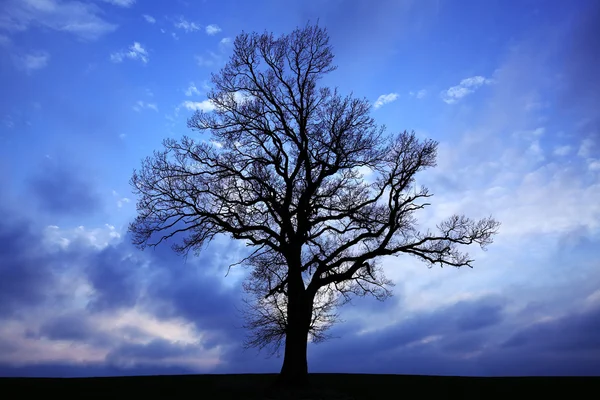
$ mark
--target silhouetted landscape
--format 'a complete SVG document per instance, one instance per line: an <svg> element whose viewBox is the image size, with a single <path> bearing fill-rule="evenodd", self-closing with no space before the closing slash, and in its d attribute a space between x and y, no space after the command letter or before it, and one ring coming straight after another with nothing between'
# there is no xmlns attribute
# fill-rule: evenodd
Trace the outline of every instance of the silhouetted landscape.
<svg viewBox="0 0 600 400"><path fill-rule="evenodd" d="M439 399L483 399L491 397L527 398L542 396L550 396L554 398L584 398L600 389L600 379L593 377L512 377L490 378L353 374L308 374L312 388L305 391L279 391L269 388L277 379L277 374L254 374L236 375L153 376L137 377L51 379L47 378L4 378L0 380L0 386L5 394L9 390L22 395L45 392L57 396L70 396L119 398L129 398L133 396L148 396L170 399L194 397L204 399L334 399L361 400L385 398L406 398L434 396Z"/></svg>

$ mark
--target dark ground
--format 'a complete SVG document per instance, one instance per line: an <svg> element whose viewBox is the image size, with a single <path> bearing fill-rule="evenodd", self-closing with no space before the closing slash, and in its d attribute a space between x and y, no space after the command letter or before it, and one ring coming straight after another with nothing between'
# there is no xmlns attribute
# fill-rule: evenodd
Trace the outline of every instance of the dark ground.
<svg viewBox="0 0 600 400"><path fill-rule="evenodd" d="M268 389L277 374L245 374L241 375L191 375L93 378L0 378L0 398L24 398L38 396L90 398L90 397L115 399L148 396L154 398L176 399L180 398L215 399L359 399L435 398L440 399L482 399L491 397L510 396L510 399L549 396L553 398L597 398L600 387L600 378L590 377L475 378L469 377L453 377L353 374L310 374L310 380L314 390L313 394L293 395L278 393L277 397Z"/></svg>

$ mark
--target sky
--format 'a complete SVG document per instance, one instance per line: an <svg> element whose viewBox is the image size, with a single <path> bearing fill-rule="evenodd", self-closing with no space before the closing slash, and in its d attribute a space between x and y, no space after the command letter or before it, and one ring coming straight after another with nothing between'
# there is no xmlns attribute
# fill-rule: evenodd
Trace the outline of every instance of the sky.
<svg viewBox="0 0 600 400"><path fill-rule="evenodd" d="M378 0L203 1L97 0L3 0L0 9L0 376L96 376L186 373L238 373L279 372L282 359L242 348L241 284L247 271L239 267L226 277L227 266L243 257L243 245L221 236L199 255L182 258L167 245L143 251L133 246L126 227L136 214L136 200L128 183L134 169L167 138L191 137L206 140L185 127L195 109L209 110L210 73L217 73L231 55L233 39L243 31L280 35L314 22L328 30L338 68L321 82L372 102L372 116L390 132L407 130L438 141L438 166L415 177L432 192L431 205L418 215L420 227L432 226L455 213L479 219L491 215L503 224L488 251L469 247L475 268L429 268L417 259L403 256L381 259L388 278L394 282L393 297L384 302L362 297L339 309L343 320L330 331L337 338L308 347L309 371L487 376L555 375L600 375L600 55L600 3L593 0Z"/></svg>

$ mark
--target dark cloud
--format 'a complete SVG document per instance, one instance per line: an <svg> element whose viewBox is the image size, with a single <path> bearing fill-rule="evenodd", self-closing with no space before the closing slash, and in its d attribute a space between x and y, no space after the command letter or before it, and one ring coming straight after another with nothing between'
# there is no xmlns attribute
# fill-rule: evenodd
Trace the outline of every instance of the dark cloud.
<svg viewBox="0 0 600 400"><path fill-rule="evenodd" d="M537 323L511 334L508 327L500 325L503 300L491 297L475 301L465 301L452 306L429 313L424 313L384 329L364 334L356 333L362 328L356 324L347 324L336 327L335 331L343 338L322 344L310 346L310 365L313 372L350 372L465 375L600 375L600 365L597 361L600 354L600 340L597 334L600 328L600 307L581 313L570 314L562 318L549 322ZM495 317L481 319L486 310Z"/></svg>
<svg viewBox="0 0 600 400"><path fill-rule="evenodd" d="M409 356L417 358L420 353L424 356L445 359L444 363L431 365L432 372L441 365L452 362L460 363L460 355L452 354L445 354L444 349L450 347L455 354L463 346L463 355L479 347L473 343L473 348L467 348L466 344L457 342L457 337L476 337L471 331L491 327L501 322L500 314L503 308L503 299L491 296L485 298L465 301L430 312L423 312L408 318L390 327L362 334L357 332L363 328L357 324L343 324L332 330L332 334L342 338L313 347L315 368L334 371L337 365L345 365L348 371L362 371L365 367L371 372L384 373L395 371L395 373L410 372L397 363ZM491 309L494 317L483 317ZM479 346L483 344L480 338Z"/></svg>
<svg viewBox="0 0 600 400"><path fill-rule="evenodd" d="M114 340L108 333L101 331L97 327L90 323L89 314L78 312L73 312L55 317L48 320L41 326L37 333L29 333L29 336L35 338L43 338L51 340L77 342L83 342L94 345L106 346L111 344Z"/></svg>
<svg viewBox="0 0 600 400"><path fill-rule="evenodd" d="M18 314L21 308L38 304L44 301L47 297L54 281L54 277L49 266L53 262L51 257L46 258L40 252L42 237L34 232L32 227L27 221L11 217L13 211L0 208L0 213L3 217L0 221L0 317L10 314Z"/></svg>
<svg viewBox="0 0 600 400"><path fill-rule="evenodd" d="M82 340L90 338L93 329L90 325L85 317L81 315L72 315L63 315L48 321L42 325L39 331L40 336L46 337L53 340Z"/></svg>
<svg viewBox="0 0 600 400"><path fill-rule="evenodd" d="M171 342L163 339L155 339L145 344L129 343L123 344L114 349L107 355L106 360L110 365L118 365L131 360L153 360L155 361L172 357L189 356L197 353L201 348L196 345L184 344Z"/></svg>
<svg viewBox="0 0 600 400"><path fill-rule="evenodd" d="M561 89L559 101L560 110L568 116L574 115L579 120L574 132L582 138L595 138L593 142L589 144L588 156L597 157L600 152L600 75L596 72L600 70L600 1L585 1L580 8L580 13L570 22L571 29L562 42L562 48L558 55L563 67L561 71Z"/></svg>
<svg viewBox="0 0 600 400"><path fill-rule="evenodd" d="M142 287L141 276L142 259L128 254L132 250L126 241L115 245L111 245L96 253L91 256L86 270L89 281L95 289L94 297L88 305L88 309L95 311L101 311L125 307L131 307L135 305L140 295Z"/></svg>
<svg viewBox="0 0 600 400"><path fill-rule="evenodd" d="M600 355L600 314L600 307L586 312L568 315L562 318L545 322L539 322L518 331L503 344L503 347L510 348L524 348L528 351L539 350L558 352L587 352L592 351L596 352Z"/></svg>
<svg viewBox="0 0 600 400"><path fill-rule="evenodd" d="M235 327L239 321L237 311L241 306L241 285L230 287L225 286L226 280L231 278L224 277L228 265L235 261L240 261L235 257L237 244L227 241L220 244L213 242L194 259L190 258L185 259L173 253L167 244L148 251L156 267L151 269L155 275L148 285L147 290L147 297L151 307L157 315L165 318L170 317L182 317L194 323L198 329L207 330L219 330L236 331Z"/></svg>
<svg viewBox="0 0 600 400"><path fill-rule="evenodd" d="M469 330L475 330L495 325L501 322L503 317L502 315L503 307L499 304L477 304L477 306L468 310L458 318L457 323L459 329L464 331Z"/></svg>
<svg viewBox="0 0 600 400"><path fill-rule="evenodd" d="M571 23L572 29L565 45L567 52L564 57L566 80L564 105L570 108L584 105L596 111L596 117L600 112L600 78L598 72L600 68L600 3L596 1L583 2L582 10Z"/></svg>
<svg viewBox="0 0 600 400"><path fill-rule="evenodd" d="M447 351L451 353L467 354L473 352L481 350L486 343L486 341L490 336L480 332L463 332L446 338L445 339L440 347L443 351Z"/></svg>
<svg viewBox="0 0 600 400"><path fill-rule="evenodd" d="M0 357L3 356L13 353L18 349L15 345L14 343L9 340L2 338L0 338Z"/></svg>
<svg viewBox="0 0 600 400"><path fill-rule="evenodd" d="M34 200L43 212L62 216L89 216L100 209L101 204L98 196L95 192L89 176L85 177L77 167L61 161L47 160L37 173L29 179L29 190Z"/></svg>
<svg viewBox="0 0 600 400"><path fill-rule="evenodd" d="M120 376L162 375L175 375L192 374L196 372L188 368L173 366L157 365L133 366L123 367L112 365L92 363L90 364L70 364L48 363L46 364L40 364L21 366L14 366L6 364L0 364L0 376L5 377L97 377Z"/></svg>

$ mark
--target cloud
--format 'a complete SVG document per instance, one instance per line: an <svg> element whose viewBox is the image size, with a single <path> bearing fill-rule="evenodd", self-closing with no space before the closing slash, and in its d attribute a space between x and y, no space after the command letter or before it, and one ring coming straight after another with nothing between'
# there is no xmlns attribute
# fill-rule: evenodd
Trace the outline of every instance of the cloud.
<svg viewBox="0 0 600 400"><path fill-rule="evenodd" d="M593 159L588 162L588 167L590 171L600 171L600 160Z"/></svg>
<svg viewBox="0 0 600 400"><path fill-rule="evenodd" d="M158 112L158 108L156 104L154 103L148 103L140 100L135 103L137 104L133 106L133 109L138 112L139 112L144 109L151 109L155 111L156 112Z"/></svg>
<svg viewBox="0 0 600 400"><path fill-rule="evenodd" d="M7 366L19 364L62 363L66 365L96 365L100 367L152 367L156 370L164 369L165 363L198 372L213 370L220 363L232 340L240 341L239 329L234 329L235 309L239 302L238 290L222 284L225 269L215 277L214 271L224 267L223 263L236 256L235 247L219 248L218 239L214 249L229 255L215 259L209 254L201 257L200 262L186 263L166 246L151 252L141 252L133 247L129 236L121 238L110 225L102 229L67 229L48 227L42 234L26 221L9 217L16 214L5 211L0 223L0 312L0 372L6 371ZM60 369L45 374L56 377ZM19 374L33 374L31 370ZM108 241L103 236L114 236ZM67 375L77 374L71 370Z"/></svg>
<svg viewBox="0 0 600 400"><path fill-rule="evenodd" d="M600 307L595 307L590 310L571 314L555 319L534 323L527 327L520 329L505 342L501 345L506 348L522 348L526 347L528 351L546 351L553 352L557 354L563 353L572 354L600 351L600 337L597 333L600 328Z"/></svg>
<svg viewBox="0 0 600 400"><path fill-rule="evenodd" d="M28 181L27 190L32 196L35 203L46 212L58 215L67 215L78 216L87 215L100 210L100 202L98 197L94 190L90 179L81 175L81 169L75 168L74 166L61 161L46 160L43 166Z"/></svg>
<svg viewBox="0 0 600 400"><path fill-rule="evenodd" d="M0 265L0 318L9 315L16 315L25 307L42 303L50 294L55 281L51 268L54 259L44 254L40 254L36 251L43 240L41 235L35 231L28 221L13 217L10 211L0 206L3 210L4 217L0 223L0 257L2 261ZM39 268L42 264L45 268Z"/></svg>
<svg viewBox="0 0 600 400"><path fill-rule="evenodd" d="M119 365L128 364L129 360L135 359L139 362L141 360L150 360L154 361L165 360L170 358L193 355L199 351L198 346L191 344L185 344L175 343L162 339L155 339L147 343L141 344L133 343L129 343L121 345L110 352L107 356L107 362L110 364Z"/></svg>
<svg viewBox="0 0 600 400"><path fill-rule="evenodd" d="M179 21L175 22L174 25L175 28L184 30L186 32L190 32L197 31L201 29L200 25L194 22L187 21L184 17L180 17Z"/></svg>
<svg viewBox="0 0 600 400"><path fill-rule="evenodd" d="M100 17L102 10L94 4L77 1L69 1L47 0L42 1L32 0L6 0L0 7L0 29L12 33L39 27L72 34L83 40L94 40L117 29L117 25L108 22Z"/></svg>
<svg viewBox="0 0 600 400"><path fill-rule="evenodd" d="M214 111L215 107L214 103L209 100L205 100L201 102L185 101L182 104L182 106L189 110L196 111L196 110L200 110L206 112Z"/></svg>
<svg viewBox="0 0 600 400"><path fill-rule="evenodd" d="M104 377L127 376L145 376L168 375L189 375L198 372L189 368L164 365L148 365L124 366L108 365L103 362L76 364L65 362L61 363L57 362L40 364L18 365L0 364L0 376L5 377L68 377Z"/></svg>
<svg viewBox="0 0 600 400"><path fill-rule="evenodd" d="M590 157L595 150L595 145L596 145L595 141L591 137L587 137L582 140L579 147L577 154L580 157L585 158Z"/></svg>
<svg viewBox="0 0 600 400"><path fill-rule="evenodd" d="M45 245L54 250L71 250L75 251L81 248L88 248L95 251L99 251L114 243L121 238L121 234L117 232L114 226L107 224L99 228L87 228L81 225L71 229L64 229L54 225L47 226L43 229Z"/></svg>
<svg viewBox="0 0 600 400"><path fill-rule="evenodd" d="M28 74L46 67L50 59L50 53L43 51L35 52L15 57L15 62L18 68L22 69Z"/></svg>
<svg viewBox="0 0 600 400"><path fill-rule="evenodd" d="M441 93L440 96L445 103L449 104L453 104L462 98L472 93L477 89L483 85L488 85L494 82L490 79L485 78L482 76L475 76L463 79L460 84L449 88Z"/></svg>
<svg viewBox="0 0 600 400"><path fill-rule="evenodd" d="M116 203L118 208L122 208L124 204L130 203L131 201L130 199L126 197L121 197L114 189L112 192L113 197L117 198L117 202ZM119 136L123 139L126 135L123 134Z"/></svg>
<svg viewBox="0 0 600 400"><path fill-rule="evenodd" d="M110 60L115 63L120 63L126 58L134 60L139 60L144 63L148 63L149 59L148 53L139 42L135 42L130 46L128 51L119 51L110 55Z"/></svg>
<svg viewBox="0 0 600 400"><path fill-rule="evenodd" d="M144 14L143 17L148 23L153 24L156 22L156 19L153 17L147 14Z"/></svg>
<svg viewBox="0 0 600 400"><path fill-rule="evenodd" d="M396 100L399 96L397 93L391 93L379 96L373 105L374 108L377 109L384 105L392 102Z"/></svg>
<svg viewBox="0 0 600 400"><path fill-rule="evenodd" d="M197 88L194 82L190 82L189 86L188 87L185 92L185 95L188 96L196 95L200 95L200 91Z"/></svg>
<svg viewBox="0 0 600 400"><path fill-rule="evenodd" d="M423 89L416 92L411 91L409 94L411 97L415 97L418 99L422 99L426 97L427 95L427 90Z"/></svg>
<svg viewBox="0 0 600 400"><path fill-rule="evenodd" d="M212 51L208 51L205 55L200 55L195 57L199 66L204 67L212 67L220 65L224 63L226 59L226 55L228 51L230 51L232 41L228 37L220 39L217 52Z"/></svg>
<svg viewBox="0 0 600 400"><path fill-rule="evenodd" d="M86 269L87 280L93 289L93 293L87 306L88 310L99 311L113 310L125 307L130 308L134 306L138 300L140 290L140 286L142 282L138 274L143 264L143 260L137 257L124 253L121 248L113 246L107 246L97 253L90 259Z"/></svg>
<svg viewBox="0 0 600 400"><path fill-rule="evenodd" d="M581 8L570 26L570 32L567 38L569 45L565 45L559 50L558 55L562 60L561 81L560 106L570 111L576 111L582 116L588 118L597 131L600 126L600 112L598 112L598 105L600 89L600 79L597 72L600 67L599 49L600 45L600 2L590 2Z"/></svg>
<svg viewBox="0 0 600 400"><path fill-rule="evenodd" d="M197 56L195 57L198 65L202 67L212 67L221 63L225 60L224 59L223 55L210 51L209 51L207 56Z"/></svg>
<svg viewBox="0 0 600 400"><path fill-rule="evenodd" d="M242 258L241 245L220 237L197 257L184 259L175 255L166 244L153 250L141 252L132 246L129 235L120 236L114 227L70 229L51 227L42 232L26 220L14 219L15 213L6 211L0 222L0 309L0 334L10 352L0 352L0 374L71 376L90 374L90 364L102 371L123 374L123 367L135 371L164 371L169 365L190 372L277 372L281 359L264 360L253 351L243 353L241 343L246 332L239 328L239 280L224 279L226 265ZM332 334L342 337L320 345L309 344L309 362L314 372L352 372L446 374L476 374L539 371L544 367L544 352L548 349L561 358L561 363L550 363L555 374L569 374L574 364L581 373L598 373L598 367L586 362L585 354L561 351L582 341L593 349L594 315L598 295L589 295L589 312L582 316L567 313L564 322L538 336L527 330L535 313L527 311L525 324L515 318L514 305L522 306L521 299L498 286L498 294L466 296L458 300L451 298L442 306L424 304L420 311L411 311L401 288L396 292L401 295L382 304L372 299L362 299L342 309L365 317L335 326ZM519 348L502 345L520 334L528 338ZM436 270L436 282L448 282L449 275ZM421 292L439 292L439 287L414 287ZM42 364L63 366L53 370L37 369ZM449 282L455 293L464 292L461 287ZM564 333L557 346L556 331ZM17 363L29 368L14 369ZM81 366L78 372L67 366ZM385 324L374 323L380 317Z"/></svg>
<svg viewBox="0 0 600 400"><path fill-rule="evenodd" d="M136 1L137 0L103 0L104 2L121 7L128 8L134 5Z"/></svg>
<svg viewBox="0 0 600 400"><path fill-rule="evenodd" d="M96 328L85 314L80 312L68 312L45 321L34 335L34 337L46 338L55 341L84 341L93 340L93 342L100 343L106 342L106 336L98 333Z"/></svg>
<svg viewBox="0 0 600 400"><path fill-rule="evenodd" d="M367 332L362 332L357 323L346 323L335 327L331 333L341 338L323 345L312 345L312 356L313 371L345 372L392 373L465 374L465 370L461 368L461 358L473 352L482 350L489 340L492 332L498 329L503 320L505 299L497 296L483 296L411 315L403 312L406 317L401 320ZM409 360L420 357L429 360L418 362L416 366ZM381 313L389 316L392 311L378 311L374 309L371 314ZM365 361L359 366L352 363L355 358ZM353 349L352 354L344 354L349 347ZM451 372L452 364L455 370Z"/></svg>
<svg viewBox="0 0 600 400"><path fill-rule="evenodd" d="M208 35L214 35L220 32L221 32L221 28L217 25L213 24L209 24L211 25L206 26L205 30Z"/></svg>

